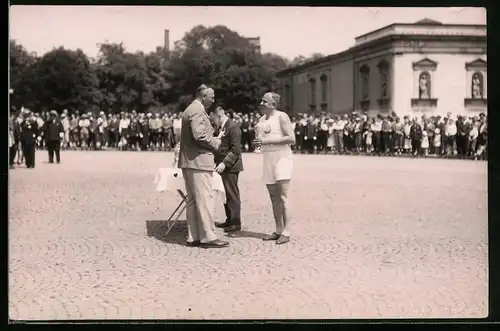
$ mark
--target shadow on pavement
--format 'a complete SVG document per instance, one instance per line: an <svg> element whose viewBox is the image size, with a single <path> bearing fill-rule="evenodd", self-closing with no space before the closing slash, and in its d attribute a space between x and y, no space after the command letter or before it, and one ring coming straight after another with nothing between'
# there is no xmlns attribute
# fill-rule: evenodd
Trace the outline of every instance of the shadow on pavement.
<svg viewBox="0 0 500 331"><path fill-rule="evenodd" d="M166 221L158 220L147 220L146 223L147 236L152 237L158 240L168 244L172 244L177 245L186 246L187 231L186 220L178 220L168 234L165 234L168 228L168 224Z"/></svg>
<svg viewBox="0 0 500 331"><path fill-rule="evenodd" d="M267 234L260 233L251 231L243 230L241 231L235 232L228 234L226 234L227 237L232 238L246 238L263 239Z"/></svg>

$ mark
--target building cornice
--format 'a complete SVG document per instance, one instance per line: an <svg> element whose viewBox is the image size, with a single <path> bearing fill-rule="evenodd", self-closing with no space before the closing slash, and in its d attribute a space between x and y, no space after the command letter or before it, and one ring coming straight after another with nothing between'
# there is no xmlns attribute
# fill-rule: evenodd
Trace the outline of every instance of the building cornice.
<svg viewBox="0 0 500 331"><path fill-rule="evenodd" d="M295 67L285 69L277 73L277 78L285 78L291 75L302 73L311 69L317 70L348 59L354 59L365 56L370 53L389 49L393 49L398 53L423 53L429 51L432 53L442 53L448 50L453 53L460 53L458 43L471 43L475 45L471 50L468 44L462 51L475 54L479 53L486 52L487 36L470 36L450 35L446 36L425 34L423 35L390 35L352 47L345 51L327 56ZM414 44L404 45L397 44L400 42L414 42Z"/></svg>

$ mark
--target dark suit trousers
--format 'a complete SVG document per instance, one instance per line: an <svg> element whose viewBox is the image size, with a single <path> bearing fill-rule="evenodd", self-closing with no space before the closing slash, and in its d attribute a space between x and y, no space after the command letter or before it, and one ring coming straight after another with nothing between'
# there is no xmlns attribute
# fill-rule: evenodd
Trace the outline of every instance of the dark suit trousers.
<svg viewBox="0 0 500 331"><path fill-rule="evenodd" d="M23 154L25 159L25 163L27 167L34 167L35 165L35 142L27 142L29 143L24 142L22 145Z"/></svg>
<svg viewBox="0 0 500 331"><path fill-rule="evenodd" d="M226 222L231 225L241 226L241 205L240 194L238 184L239 173L223 173L221 176L226 195L226 202L224 205L226 216Z"/></svg>
<svg viewBox="0 0 500 331"><path fill-rule="evenodd" d="M18 152L19 144L20 143L16 142L10 148L9 161L9 165L13 166L14 164L15 158Z"/></svg>
<svg viewBox="0 0 500 331"><path fill-rule="evenodd" d="M60 141L58 140L49 140L51 141L47 141L47 146L49 157L49 161L51 164L54 160L54 155L55 153L57 163L58 162L60 162Z"/></svg>

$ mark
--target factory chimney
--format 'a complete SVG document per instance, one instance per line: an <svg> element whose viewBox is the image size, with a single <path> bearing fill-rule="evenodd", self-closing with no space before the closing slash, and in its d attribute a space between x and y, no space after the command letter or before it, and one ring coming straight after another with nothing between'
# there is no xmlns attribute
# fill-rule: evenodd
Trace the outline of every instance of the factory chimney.
<svg viewBox="0 0 500 331"><path fill-rule="evenodd" d="M169 31L167 28L164 32L164 47L166 52L168 53L169 51L169 47L170 43L169 38Z"/></svg>

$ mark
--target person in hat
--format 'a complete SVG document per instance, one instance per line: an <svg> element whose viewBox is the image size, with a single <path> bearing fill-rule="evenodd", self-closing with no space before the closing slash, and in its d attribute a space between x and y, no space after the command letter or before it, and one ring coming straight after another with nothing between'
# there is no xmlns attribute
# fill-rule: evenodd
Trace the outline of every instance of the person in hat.
<svg viewBox="0 0 500 331"><path fill-rule="evenodd" d="M60 150L61 142L64 137L64 128L60 120L59 120L57 111L51 110L49 114L49 119L45 122L44 127L44 134L46 141L47 148L49 157L49 163L54 163L54 155L55 153L57 163L60 163Z"/></svg>
<svg viewBox="0 0 500 331"><path fill-rule="evenodd" d="M23 113L23 120L20 125L21 135L21 142L23 154L25 159L25 163L27 168L35 168L35 154L36 142L38 130L38 126L37 122L32 115L32 111L25 109Z"/></svg>

